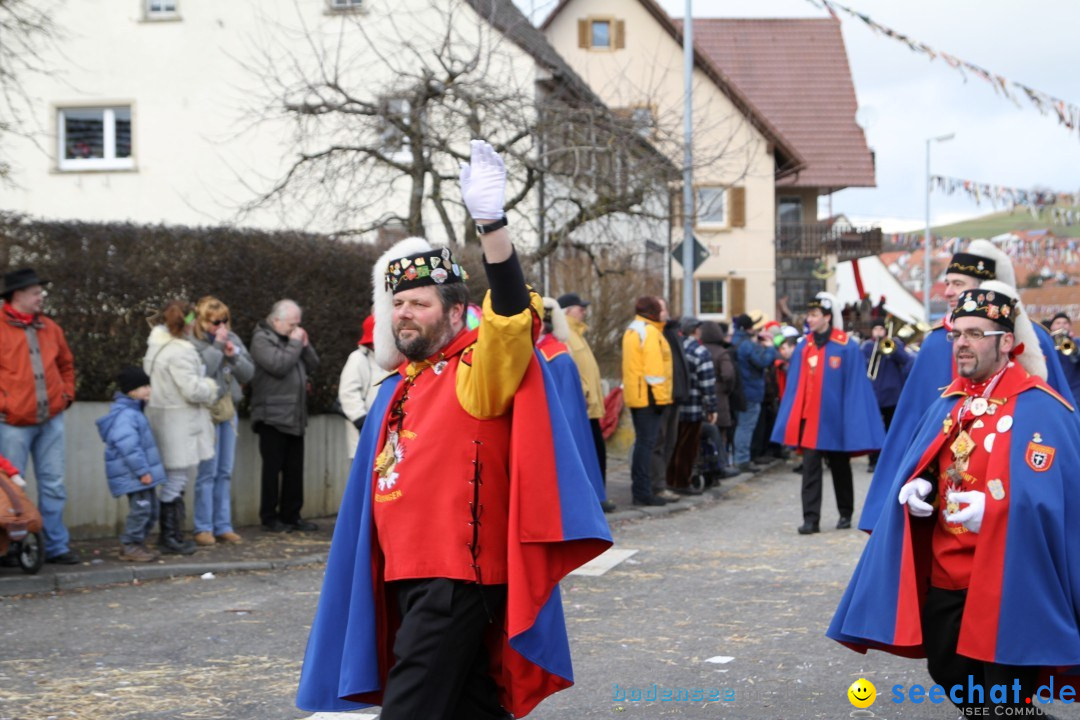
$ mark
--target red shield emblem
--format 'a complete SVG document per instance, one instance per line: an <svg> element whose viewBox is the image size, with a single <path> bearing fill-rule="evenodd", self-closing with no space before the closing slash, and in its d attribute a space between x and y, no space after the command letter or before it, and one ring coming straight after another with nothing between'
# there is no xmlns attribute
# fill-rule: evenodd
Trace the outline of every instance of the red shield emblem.
<svg viewBox="0 0 1080 720"><path fill-rule="evenodd" d="M1052 447L1036 443L1032 441L1028 445L1025 454L1025 458L1026 462L1031 469L1036 472L1043 472L1048 470L1052 465L1056 450Z"/></svg>
<svg viewBox="0 0 1080 720"><path fill-rule="evenodd" d="M842 357L838 356L834 356L829 358L829 364L830 368L834 369L840 369Z"/></svg>

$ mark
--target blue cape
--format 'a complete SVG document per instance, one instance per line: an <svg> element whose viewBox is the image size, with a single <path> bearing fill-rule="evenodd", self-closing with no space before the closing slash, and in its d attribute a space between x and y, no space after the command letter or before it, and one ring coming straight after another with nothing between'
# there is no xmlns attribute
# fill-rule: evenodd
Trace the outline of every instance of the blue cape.
<svg viewBox="0 0 1080 720"><path fill-rule="evenodd" d="M558 583L568 572L604 551L611 543L611 535L575 447L550 374L537 354L526 373L514 401L511 434L510 510L506 631L494 657L501 659L502 673L495 677L507 709L521 718L547 695L573 684L572 666ZM378 552L372 515L373 469L389 406L402 377L393 375L384 381L365 421L337 522L318 606L309 637L296 700L297 707L310 711L349 711L380 703L385 667L380 668L380 660L391 656L392 630L379 611L386 591L373 569Z"/></svg>
<svg viewBox="0 0 1080 720"><path fill-rule="evenodd" d="M832 339L826 344L819 407L811 410L806 419L806 429L799 440L800 408L795 407L802 380L803 355L808 346L806 337L800 340L791 358L785 391L771 436L771 441L783 445L857 454L880 449L885 433L883 423L871 383L866 376L866 363L860 348L841 331L834 331Z"/></svg>
<svg viewBox="0 0 1080 720"><path fill-rule="evenodd" d="M864 502L858 526L864 531L871 532L887 499L887 491L902 458L914 437L917 425L923 414L953 380L952 345L947 341L945 328L939 327L926 336L903 389L878 459L876 471ZM1038 325L1035 326L1040 346L1046 359L1048 374L1047 383L1072 406L1077 407L1063 371L1051 335Z"/></svg>
<svg viewBox="0 0 1080 720"><path fill-rule="evenodd" d="M549 359L541 348L541 352L547 361L547 366L553 378L561 406L589 480L600 502L606 500L606 492L593 438L579 372L576 364L568 352L556 354Z"/></svg>
<svg viewBox="0 0 1080 720"><path fill-rule="evenodd" d="M1074 472L1080 461L1080 435L1073 411L1051 393L1036 386L1017 395L1011 431L998 434L988 461L987 476L1004 479L1006 505L988 495L986 513L979 536L957 652L977 660L1025 666L1068 666L1080 663L1080 552L1080 522L1080 486ZM942 396L932 404L918 425L914 440L887 486L887 501L827 632L829 637L862 652L871 647L907 657L922 657L921 607L930 572L930 535L936 518L914 518L896 501L901 486L932 458L945 441L941 423L959 400L955 396ZM1052 464L1038 472L1030 462L1030 452L1036 433L1041 443L1054 449Z"/></svg>

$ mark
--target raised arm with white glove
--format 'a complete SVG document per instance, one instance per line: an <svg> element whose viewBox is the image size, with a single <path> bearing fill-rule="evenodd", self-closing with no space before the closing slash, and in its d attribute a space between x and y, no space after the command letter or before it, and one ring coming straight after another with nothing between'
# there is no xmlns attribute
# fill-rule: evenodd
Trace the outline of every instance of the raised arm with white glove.
<svg viewBox="0 0 1080 720"><path fill-rule="evenodd" d="M932 506L924 501L931 494L933 487L929 481L923 478L917 478L902 486L897 501L902 505L907 505L910 514L916 517L929 517L934 511Z"/></svg>
<svg viewBox="0 0 1080 720"><path fill-rule="evenodd" d="M985 494L980 491L950 491L947 495L948 503L966 504L966 506L955 513L945 515L944 519L948 522L961 524L972 533L979 533L985 510Z"/></svg>
<svg viewBox="0 0 1080 720"><path fill-rule="evenodd" d="M504 161L489 143L481 140L472 140L470 163L461 163L460 183L463 201L470 215L478 226L478 230L504 218L505 193L507 172ZM507 230L503 227L487 232L481 232L481 242L488 263L499 263L509 258L513 251Z"/></svg>

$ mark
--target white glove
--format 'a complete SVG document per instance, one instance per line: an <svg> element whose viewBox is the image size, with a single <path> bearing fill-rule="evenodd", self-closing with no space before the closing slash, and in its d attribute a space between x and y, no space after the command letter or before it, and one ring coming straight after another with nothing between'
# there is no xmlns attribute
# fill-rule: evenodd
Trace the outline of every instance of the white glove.
<svg viewBox="0 0 1080 720"><path fill-rule="evenodd" d="M10 478L16 486L22 488L26 488L26 482L20 474L14 474Z"/></svg>
<svg viewBox="0 0 1080 720"><path fill-rule="evenodd" d="M910 514L916 517L928 517L933 514L933 506L923 501L932 492L933 486L929 481L923 478L917 478L903 485L897 499L901 505L907 505Z"/></svg>
<svg viewBox="0 0 1080 720"><path fill-rule="evenodd" d="M960 523L972 533L979 533L985 510L985 494L980 491L950 491L947 496L947 502L967 505L953 514L945 514L944 519L950 523Z"/></svg>
<svg viewBox="0 0 1080 720"><path fill-rule="evenodd" d="M495 221L504 216L506 177L506 168L502 159L487 142L474 139L471 143L471 163L461 163L460 181L463 200L470 215L475 220Z"/></svg>

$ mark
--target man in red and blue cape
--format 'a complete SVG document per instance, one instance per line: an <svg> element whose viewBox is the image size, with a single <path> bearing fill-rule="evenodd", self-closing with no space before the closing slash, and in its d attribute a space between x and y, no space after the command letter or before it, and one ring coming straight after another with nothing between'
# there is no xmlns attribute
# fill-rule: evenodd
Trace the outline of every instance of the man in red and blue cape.
<svg viewBox="0 0 1080 720"><path fill-rule="evenodd" d="M1074 475L1080 463L1080 435L1072 406L1032 370L1041 370L1034 332L1010 286L991 280L958 296L949 334L958 375L924 414L890 489L891 498L869 540L827 633L829 637L861 652L873 648L908 657L927 657L929 675L948 692L955 685L982 684L985 694L976 699L965 692L949 698L969 716L975 706L989 704L992 686L1007 685L1008 696L1002 704L1025 706L1047 670L1080 664L1080 523L1080 484Z"/></svg>
<svg viewBox="0 0 1080 720"><path fill-rule="evenodd" d="M381 704L381 720L409 718L500 720L527 715L545 697L572 684L573 676L558 583L565 575L610 547L610 534L571 435L550 373L535 351L541 316L540 297L528 289L507 231L503 206L506 172L502 160L487 143L473 140L471 162L462 168L462 196L480 234L491 290L484 299L479 327L467 329L465 273L448 248L436 249L420 238L405 239L386 252L373 269L376 359L384 369L397 371L384 381L364 425L336 528L300 680L296 705L310 711L343 711Z"/></svg>
<svg viewBox="0 0 1080 720"><path fill-rule="evenodd" d="M564 311L556 299L544 297L543 301L544 313L543 330L536 344L536 348L551 374L569 428L590 483L603 509L607 499L602 473L590 423L580 374L567 342L570 336L570 328Z"/></svg>
<svg viewBox="0 0 1080 720"><path fill-rule="evenodd" d="M956 376L951 347L945 337L951 329L951 321L948 315L924 338L901 394L884 442L859 520L859 529L871 532L882 509L890 500L891 484L902 458L913 440L916 426L925 411ZM949 313L955 310L957 298L963 291L976 288L983 281L998 280L1013 288L1017 287L1014 269L1008 256L987 240L973 240L965 250L954 255L946 268L944 297L949 304ZM1054 347L1053 338L1040 326L1031 336L1031 342L1038 344L1047 369L1036 374L1043 375L1051 386L1071 404L1076 404ZM1030 323L1026 316L1021 322Z"/></svg>
<svg viewBox="0 0 1080 720"><path fill-rule="evenodd" d="M885 432L872 387L866 375L866 365L860 348L842 329L841 309L835 297L823 291L808 303L806 322L809 331L799 342L791 358L785 391L771 437L772 442L799 449L803 452L802 495L803 524L798 528L799 534L819 533L822 497L823 459L828 457L839 516L837 529L849 529L854 508L854 490L849 456L868 453L880 448Z"/></svg>

